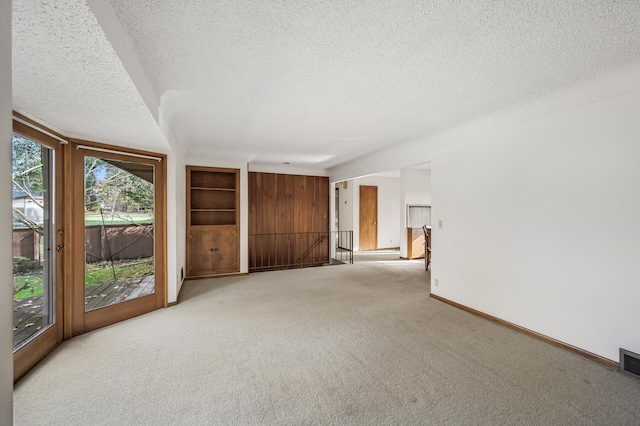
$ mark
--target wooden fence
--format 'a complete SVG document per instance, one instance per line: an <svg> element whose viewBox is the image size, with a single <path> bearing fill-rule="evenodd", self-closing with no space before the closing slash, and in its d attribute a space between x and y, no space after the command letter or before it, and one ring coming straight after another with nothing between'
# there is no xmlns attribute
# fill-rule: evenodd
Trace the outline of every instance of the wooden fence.
<svg viewBox="0 0 640 426"><path fill-rule="evenodd" d="M154 256L154 240L152 223L142 225L101 225L85 227L85 239L86 263L92 263L109 259L115 260L145 258ZM40 243L42 236L32 229L13 229L13 257L21 256L34 261L34 267L38 267L40 263Z"/></svg>
<svg viewBox="0 0 640 426"><path fill-rule="evenodd" d="M86 262L91 263L109 259L119 260L124 259L133 259L150 257L154 255L154 231L152 223L143 225L120 225L90 226L85 228L85 242Z"/></svg>
<svg viewBox="0 0 640 426"><path fill-rule="evenodd" d="M34 266L38 266L40 261L40 241L41 237L39 233L31 229L27 228L28 229L13 229L13 257L23 257L34 261Z"/></svg>

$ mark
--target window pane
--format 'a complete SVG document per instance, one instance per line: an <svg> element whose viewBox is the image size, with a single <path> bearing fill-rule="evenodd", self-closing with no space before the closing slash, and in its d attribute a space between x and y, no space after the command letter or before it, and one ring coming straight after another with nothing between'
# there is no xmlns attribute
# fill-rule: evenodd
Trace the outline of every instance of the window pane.
<svg viewBox="0 0 640 426"><path fill-rule="evenodd" d="M84 163L85 178L85 312L155 293L154 224L155 220L154 183L154 165L87 156Z"/></svg>
<svg viewBox="0 0 640 426"><path fill-rule="evenodd" d="M420 228L424 225L429 226L431 225L431 207L429 206L408 205L407 227L412 228Z"/></svg>
<svg viewBox="0 0 640 426"><path fill-rule="evenodd" d="M14 351L44 330L54 322L54 283L53 216L52 212L53 186L53 151L49 148L17 134L12 134L12 200L13 222L13 249Z"/></svg>

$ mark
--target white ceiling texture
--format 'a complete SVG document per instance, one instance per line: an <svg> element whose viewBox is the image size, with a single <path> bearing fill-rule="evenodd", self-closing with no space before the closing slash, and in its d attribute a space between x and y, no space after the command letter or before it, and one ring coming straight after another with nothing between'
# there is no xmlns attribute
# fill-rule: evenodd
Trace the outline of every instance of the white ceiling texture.
<svg viewBox="0 0 640 426"><path fill-rule="evenodd" d="M194 155L256 163L289 163L327 169L392 146L400 147L477 118L523 104L574 85L583 85L640 64L640 1L552 0L507 1L329 0L214 0L204 1L125 0L90 0L91 10L83 0L14 0L14 105L64 131L106 141L131 137L137 145L168 147L156 122L160 115L182 151ZM631 88L621 83L598 88L600 97L613 96ZM116 44L114 35L119 31L122 37Z"/></svg>
<svg viewBox="0 0 640 426"><path fill-rule="evenodd" d="M56 0L52 1L14 0L12 4L12 76L14 109L40 121L69 136L163 151L170 149L163 135L93 14L84 0Z"/></svg>

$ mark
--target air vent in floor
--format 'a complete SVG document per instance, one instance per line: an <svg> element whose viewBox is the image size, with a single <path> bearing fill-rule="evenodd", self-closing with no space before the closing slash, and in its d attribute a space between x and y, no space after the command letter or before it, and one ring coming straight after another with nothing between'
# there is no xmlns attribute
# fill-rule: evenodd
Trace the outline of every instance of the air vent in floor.
<svg viewBox="0 0 640 426"><path fill-rule="evenodd" d="M640 355L621 348L620 351L620 370L623 374L631 376L640 379Z"/></svg>

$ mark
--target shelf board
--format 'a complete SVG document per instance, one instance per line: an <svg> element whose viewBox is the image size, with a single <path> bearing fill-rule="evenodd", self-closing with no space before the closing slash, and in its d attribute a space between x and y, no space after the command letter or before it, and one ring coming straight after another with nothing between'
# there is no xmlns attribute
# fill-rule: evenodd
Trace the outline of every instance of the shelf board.
<svg viewBox="0 0 640 426"><path fill-rule="evenodd" d="M226 223L224 224L192 224L191 223L190 228L195 229L219 229L223 228L232 229L237 229L237 225L234 223Z"/></svg>
<svg viewBox="0 0 640 426"><path fill-rule="evenodd" d="M231 188L211 187L196 187L192 186L191 189L194 190L216 191L222 191L235 192L236 190L235 188Z"/></svg>
<svg viewBox="0 0 640 426"><path fill-rule="evenodd" d="M234 212L237 210L233 209L191 209L192 212Z"/></svg>

